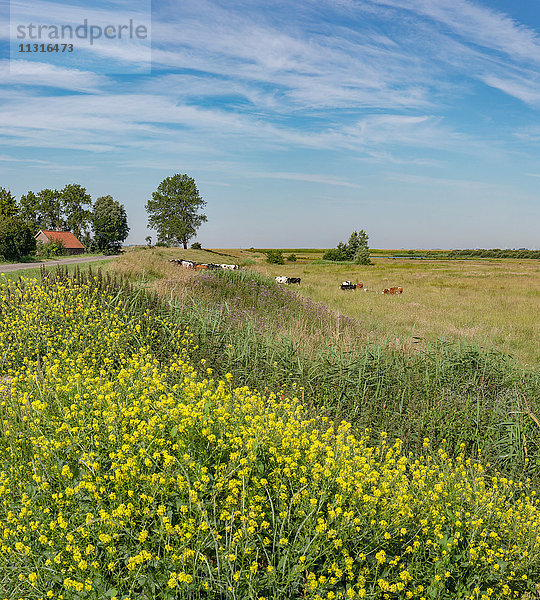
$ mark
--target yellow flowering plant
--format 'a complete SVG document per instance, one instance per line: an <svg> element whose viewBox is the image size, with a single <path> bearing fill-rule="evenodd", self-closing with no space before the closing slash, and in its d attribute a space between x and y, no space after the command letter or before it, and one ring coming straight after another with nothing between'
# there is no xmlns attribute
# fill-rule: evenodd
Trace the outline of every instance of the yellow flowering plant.
<svg viewBox="0 0 540 600"><path fill-rule="evenodd" d="M229 378L213 379L211 371L197 372L189 359L190 334L145 308L137 315L111 294L73 280L44 284L24 280L3 290L0 341L7 371L0 386L0 598L104 599L251 598L367 599L428 598L477 599L519 597L539 579L540 510L535 493L526 483L487 476L480 464L462 455L452 458L426 440L423 456L404 453L401 442L369 431L355 432L350 424L313 416L297 399L230 386ZM155 332L167 331L167 353L153 352Z"/></svg>

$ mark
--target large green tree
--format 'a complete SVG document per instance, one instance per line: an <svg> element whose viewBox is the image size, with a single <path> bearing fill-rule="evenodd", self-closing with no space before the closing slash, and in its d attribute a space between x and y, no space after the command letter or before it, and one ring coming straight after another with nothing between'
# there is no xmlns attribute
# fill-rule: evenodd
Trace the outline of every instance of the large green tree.
<svg viewBox="0 0 540 600"><path fill-rule="evenodd" d="M0 255L6 260L16 260L21 258L34 252L36 248L36 241L31 226L18 216L10 216L0 219Z"/></svg>
<svg viewBox="0 0 540 600"><path fill-rule="evenodd" d="M63 229L73 232L76 237L80 239L89 228L92 216L91 211L91 197L87 192L85 188L78 184L67 184L61 191L61 209L62 213Z"/></svg>
<svg viewBox="0 0 540 600"><path fill-rule="evenodd" d="M127 237L129 230L127 219L127 215L123 205L116 201L109 195L97 198L94 207L92 217L92 224L94 232L94 240L96 245L100 250L109 251L116 251L120 249L122 243Z"/></svg>
<svg viewBox="0 0 540 600"><path fill-rule="evenodd" d="M67 184L62 190L44 189L37 193L30 191L21 197L20 204L20 216L25 220L30 223L35 232L41 229L49 230L72 231L79 239L90 228L91 216L91 198L84 187L78 184Z"/></svg>
<svg viewBox="0 0 540 600"><path fill-rule="evenodd" d="M147 202L146 207L149 218L149 225L157 231L158 237L158 242L174 245L182 245L187 250L189 240L195 236L197 229L202 223L207 221L207 216L198 212L207 204L201 197L195 183L194 179L185 174L175 174L174 176L164 179L152 195L152 199Z"/></svg>
<svg viewBox="0 0 540 600"><path fill-rule="evenodd" d="M4 188L0 186L0 218L5 217L10 217L16 215L18 211L16 200L11 191Z"/></svg>
<svg viewBox="0 0 540 600"><path fill-rule="evenodd" d="M21 197L20 202L20 216L32 226L35 232L40 229L51 230L64 230L65 224L62 214L62 194L59 190L45 189L36 194L31 191Z"/></svg>

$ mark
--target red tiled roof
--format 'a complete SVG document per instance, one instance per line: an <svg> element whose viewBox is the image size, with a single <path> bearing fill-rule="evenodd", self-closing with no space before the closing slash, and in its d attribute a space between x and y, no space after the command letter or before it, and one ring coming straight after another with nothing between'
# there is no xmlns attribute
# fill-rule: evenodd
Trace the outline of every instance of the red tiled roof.
<svg viewBox="0 0 540 600"><path fill-rule="evenodd" d="M72 232L61 232L57 231L41 230L51 241L61 241L65 248L72 249L78 248L79 249L85 249L84 245L80 242Z"/></svg>

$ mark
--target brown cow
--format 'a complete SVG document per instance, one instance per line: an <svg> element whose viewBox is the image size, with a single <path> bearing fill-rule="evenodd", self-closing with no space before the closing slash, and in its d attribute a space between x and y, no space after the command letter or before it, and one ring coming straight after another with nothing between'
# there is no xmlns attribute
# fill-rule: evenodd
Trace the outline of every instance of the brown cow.
<svg viewBox="0 0 540 600"><path fill-rule="evenodd" d="M198 264L193 268L200 270L206 270L208 269L208 265L206 264Z"/></svg>
<svg viewBox="0 0 540 600"><path fill-rule="evenodd" d="M389 288L385 288L382 292L384 294L402 294L403 292L403 288L401 287L393 287Z"/></svg>

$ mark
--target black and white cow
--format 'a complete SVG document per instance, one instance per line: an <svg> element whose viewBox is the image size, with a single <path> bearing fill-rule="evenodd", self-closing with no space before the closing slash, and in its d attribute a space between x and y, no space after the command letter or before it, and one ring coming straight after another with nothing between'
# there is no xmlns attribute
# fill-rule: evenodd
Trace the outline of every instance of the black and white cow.
<svg viewBox="0 0 540 600"><path fill-rule="evenodd" d="M301 281L301 278L297 277L276 276L274 280L278 283L288 285L292 284L296 284L300 285Z"/></svg>

